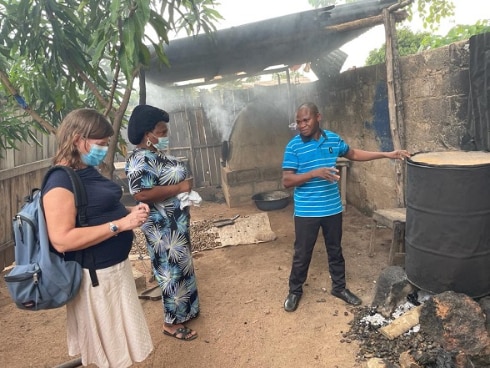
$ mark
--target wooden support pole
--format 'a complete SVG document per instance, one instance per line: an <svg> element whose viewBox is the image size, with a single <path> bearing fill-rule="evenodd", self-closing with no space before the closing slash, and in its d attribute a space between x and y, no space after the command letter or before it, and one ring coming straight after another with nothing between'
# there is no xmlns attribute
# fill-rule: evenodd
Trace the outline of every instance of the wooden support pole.
<svg viewBox="0 0 490 368"><path fill-rule="evenodd" d="M384 23L384 15L377 15L379 16L374 16L353 21L331 26L326 26L325 29L329 31L339 32L348 31L364 28L370 27L382 24ZM405 20L408 16L408 13L405 11L401 11L394 13L395 20L398 22Z"/></svg>
<svg viewBox="0 0 490 368"><path fill-rule="evenodd" d="M386 40L386 60L387 82L388 107L389 113L390 127L394 150L405 149L406 145L405 138L405 128L403 118L404 115L403 110L401 80L401 75L397 48L396 29L395 30L396 21L389 8L383 10ZM395 160L396 187L397 203L398 207L405 207L405 197L404 188L405 176L404 167L401 161Z"/></svg>
<svg viewBox="0 0 490 368"><path fill-rule="evenodd" d="M405 228L405 222L399 221L393 221L393 237L391 246L389 254L388 265L392 266L394 265L404 267L405 263L405 252L404 248Z"/></svg>

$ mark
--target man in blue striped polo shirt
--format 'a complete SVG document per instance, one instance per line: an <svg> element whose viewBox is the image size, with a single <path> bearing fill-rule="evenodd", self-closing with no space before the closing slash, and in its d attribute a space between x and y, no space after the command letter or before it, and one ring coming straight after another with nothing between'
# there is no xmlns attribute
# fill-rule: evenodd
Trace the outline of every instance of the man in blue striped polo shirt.
<svg viewBox="0 0 490 368"><path fill-rule="evenodd" d="M295 232L294 253L289 281L289 293L284 303L284 309L289 312L295 311L303 292L303 285L306 279L314 247L321 227L324 238L328 259L329 270L332 282L331 294L352 305L360 305L363 301L346 288L345 271L345 263L341 248L342 228L342 204L337 181L341 178L335 162L339 156L355 161L366 161L384 158L403 159L410 156L409 151L397 150L390 152L372 152L351 148L336 133L319 128L321 116L316 105L312 103L304 103L296 110L296 124L300 134L291 139L285 149L283 164L283 176L282 181L285 188L294 187L294 220Z"/></svg>

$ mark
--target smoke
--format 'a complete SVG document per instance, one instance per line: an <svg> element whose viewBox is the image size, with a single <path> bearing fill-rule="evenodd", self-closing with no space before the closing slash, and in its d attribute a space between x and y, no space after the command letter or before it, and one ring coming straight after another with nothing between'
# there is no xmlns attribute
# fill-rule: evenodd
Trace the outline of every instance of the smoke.
<svg viewBox="0 0 490 368"><path fill-rule="evenodd" d="M228 140L230 136L236 116L247 104L247 95L243 99L239 96L245 92L233 90L235 91L216 90L188 88L165 88L147 82L147 95L146 99L148 104L161 108L171 113L177 111L183 111L187 109L191 106L199 106L204 110L205 117L212 128L215 134L219 135L221 141Z"/></svg>
<svg viewBox="0 0 490 368"><path fill-rule="evenodd" d="M233 126L234 116L232 111L228 111L221 106L213 105L207 105L203 105L206 114L210 122L213 127L220 135L222 141L229 140L231 132Z"/></svg>
<svg viewBox="0 0 490 368"><path fill-rule="evenodd" d="M169 113L173 111L185 108L185 101L186 97L183 89L176 89L164 88L157 85L150 83L146 83L146 103L153 106L163 109Z"/></svg>
<svg viewBox="0 0 490 368"><path fill-rule="evenodd" d="M203 109L211 125L220 136L222 141L229 140L236 116L239 112L247 103L238 99L237 98L236 93L228 93L224 91L218 91L214 92L205 90L202 90L200 94Z"/></svg>
<svg viewBox="0 0 490 368"><path fill-rule="evenodd" d="M198 109L202 108L206 122L220 141L229 141L236 118L243 109L251 102L255 100L259 100L269 104L278 108L282 111L287 111L291 118L287 124L293 121L292 114L288 111L294 108L291 104L287 85L283 85L274 87L255 85L254 88L230 89L221 89L173 88L164 88L151 83L147 83L146 90L146 99L148 104L164 109L170 113L186 111L190 108Z"/></svg>

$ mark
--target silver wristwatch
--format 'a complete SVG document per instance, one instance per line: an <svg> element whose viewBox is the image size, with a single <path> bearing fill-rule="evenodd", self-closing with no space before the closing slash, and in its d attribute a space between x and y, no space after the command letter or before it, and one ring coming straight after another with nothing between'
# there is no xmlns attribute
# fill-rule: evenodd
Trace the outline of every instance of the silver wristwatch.
<svg viewBox="0 0 490 368"><path fill-rule="evenodd" d="M119 228L115 223L111 222L109 224L110 231L115 234L116 236L119 230Z"/></svg>

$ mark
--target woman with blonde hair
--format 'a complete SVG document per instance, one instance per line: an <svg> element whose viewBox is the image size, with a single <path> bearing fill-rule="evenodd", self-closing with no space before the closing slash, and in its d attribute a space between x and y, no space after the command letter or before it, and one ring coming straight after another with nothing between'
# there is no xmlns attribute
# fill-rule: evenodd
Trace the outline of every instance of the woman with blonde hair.
<svg viewBox="0 0 490 368"><path fill-rule="evenodd" d="M81 354L82 365L94 364L100 367L129 367L135 362L142 362L154 348L137 293L128 256L132 246L133 229L142 225L148 217L149 209L147 205L141 204L128 209L121 203L122 191L120 186L101 175L96 168L106 156L109 140L114 133L111 123L101 114L94 110L81 108L70 112L62 122L57 135L58 149L53 161L54 165L63 165L73 168L81 179L88 196L87 217L88 227L77 227L76 219L77 215L72 185L69 176L62 170L53 171L42 190L44 208L50 242L54 250L64 255L66 259L75 259L82 263L83 278L79 293L67 305L67 337L69 354L75 356Z"/></svg>

